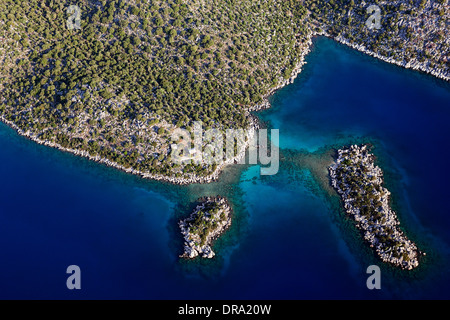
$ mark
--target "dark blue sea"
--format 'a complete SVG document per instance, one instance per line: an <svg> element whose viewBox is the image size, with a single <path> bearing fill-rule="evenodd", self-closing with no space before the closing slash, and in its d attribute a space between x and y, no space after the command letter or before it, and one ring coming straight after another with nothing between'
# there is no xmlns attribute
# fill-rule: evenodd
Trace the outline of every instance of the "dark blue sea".
<svg viewBox="0 0 450 320"><path fill-rule="evenodd" d="M384 63L325 38L317 38L302 72L293 84L278 91L270 98L273 108L257 113L266 127L280 130L281 165L277 176L260 176L259 166L234 166L226 169L218 181L207 185L176 186L142 179L63 152L36 144L18 135L6 125L0 124L0 299L360 299L450 299L450 208L448 195L450 148L450 87L448 83L423 74ZM326 167L335 149L351 143L370 143L377 158L377 164L384 170L386 186L392 193L391 202L407 235L426 253L418 269L410 272L396 270L381 263L364 243L353 223L340 209L339 200L326 179ZM216 259L184 261L177 258L183 249L177 224L178 220L189 215L198 197L220 194L229 198L233 208L233 225L215 244ZM381 267L381 290L370 290L366 287L367 267L374 264ZM77 264L81 270L81 290L67 290L66 267Z"/></svg>

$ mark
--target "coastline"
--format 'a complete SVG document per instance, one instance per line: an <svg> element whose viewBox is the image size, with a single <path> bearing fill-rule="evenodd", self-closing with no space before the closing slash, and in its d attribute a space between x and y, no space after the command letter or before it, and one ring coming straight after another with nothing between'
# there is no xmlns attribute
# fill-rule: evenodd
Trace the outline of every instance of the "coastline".
<svg viewBox="0 0 450 320"><path fill-rule="evenodd" d="M41 139L22 130L13 122L4 118L4 116L0 115L0 120L13 129L20 135L29 139L36 143L50 147L79 156L83 157L88 159L128 173L140 176L145 179L148 179L180 185L186 185L196 183L210 183L217 180L225 167L239 161L243 158L249 145L246 140L243 150L230 160L224 161L217 165L216 170L209 175L205 176L192 175L188 177L177 177L158 174L152 174L148 172L144 172L130 167L125 167L109 159L91 155L88 151L79 150L63 147L57 143ZM290 84L292 84L301 72L303 66L307 63L304 58L312 51L312 39L317 36L324 36L358 51L379 59L385 62L397 65L404 68L422 72L429 74L445 81L450 81L450 75L446 75L442 71L426 68L419 63L413 64L400 63L400 62L373 52L367 49L362 45L353 44L341 36L333 37L324 31L320 32L313 31L309 36L305 47L300 56L299 61L293 70L290 77L269 90L263 97L261 102L246 110L246 116L250 118L249 130L255 130L259 129L259 121L258 117L251 114L251 112L257 112L271 107L268 97L272 95L278 90Z"/></svg>
<svg viewBox="0 0 450 320"><path fill-rule="evenodd" d="M385 62L399 66L404 68L413 70L421 72L428 74L445 81L450 81L450 74L445 74L440 70L436 68L435 69L431 69L418 62L417 61L411 64L410 62L407 63L398 61L393 59L379 54L367 49L364 45L362 45L351 43L348 40L341 36L333 37L327 34L323 34L323 35L332 39L351 48L363 53L369 55Z"/></svg>
<svg viewBox="0 0 450 320"><path fill-rule="evenodd" d="M211 175L203 177L199 176L195 176L188 178L180 178L161 175L157 175L131 168L127 168L117 163L106 158L103 158L99 156L93 156L86 151L73 149L64 147L59 144L49 141L40 139L19 128L16 124L0 115L0 121L12 128L20 135L36 143L57 149L61 151L67 152L77 156L83 157L88 159L128 173L141 176L143 178L166 182L181 185L196 183L208 183L217 179L223 168L229 163L224 162L217 166L216 170ZM238 157L231 159L234 161L239 161Z"/></svg>
<svg viewBox="0 0 450 320"><path fill-rule="evenodd" d="M64 147L54 142L40 139L21 129L13 122L0 115L0 120L13 129L20 135L30 140L39 144L58 149L58 150L70 153L74 155L83 157L88 159L128 173L140 176L145 179L150 179L158 181L171 183L177 185L185 185L197 183L201 184L206 183L210 183L217 180L225 167L238 162L245 156L245 153L249 146L249 142L246 140L243 150L231 159L218 164L216 169L212 174L205 176L192 175L190 178L184 178L174 177L157 174L153 174L135 169L131 168L127 168L111 160L97 156L93 156L86 151L73 149ZM256 130L260 127L258 118L250 113L266 109L271 107L270 102L266 99L279 89L294 82L297 76L301 73L303 65L306 64L305 57L311 50L312 42L312 37L309 37L306 50L303 51L299 62L293 70L290 78L273 88L263 97L263 101L248 109L246 116L250 118L250 123L249 130Z"/></svg>

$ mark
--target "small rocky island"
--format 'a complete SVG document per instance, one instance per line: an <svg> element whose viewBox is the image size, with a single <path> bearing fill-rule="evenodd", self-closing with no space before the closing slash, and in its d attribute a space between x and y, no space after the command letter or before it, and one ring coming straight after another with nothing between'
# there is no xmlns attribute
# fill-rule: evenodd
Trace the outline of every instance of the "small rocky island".
<svg viewBox="0 0 450 320"><path fill-rule="evenodd" d="M379 167L374 165L374 156L369 151L367 145L358 146L354 145L339 150L336 162L329 169L332 185L340 195L346 212L352 216L356 222L358 228L363 232L365 240L369 242L370 246L375 249L381 260L403 269L411 270L419 265L418 259L420 252L414 243L406 237L399 227L399 222L396 215L389 206L390 191L383 187L382 171Z"/></svg>
<svg viewBox="0 0 450 320"><path fill-rule="evenodd" d="M230 218L231 209L226 199L222 197L208 197L200 200L201 202L194 210L194 212L186 219L179 222L180 229L185 241L184 246L184 253L179 257L186 258L194 258L201 254L203 258L212 258L216 255L211 248L212 241L222 234L231 224L231 216Z"/></svg>

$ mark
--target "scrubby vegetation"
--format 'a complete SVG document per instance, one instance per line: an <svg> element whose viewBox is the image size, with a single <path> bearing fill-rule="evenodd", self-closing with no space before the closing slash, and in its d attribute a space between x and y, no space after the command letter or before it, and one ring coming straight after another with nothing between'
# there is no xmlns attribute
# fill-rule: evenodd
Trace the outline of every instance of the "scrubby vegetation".
<svg viewBox="0 0 450 320"><path fill-rule="evenodd" d="M225 215L223 212L218 216L217 214L220 209L220 205L216 202L207 202L204 208L197 211L195 218L189 223L190 227L190 232L196 234L200 237L200 241L199 245L203 247L206 243L207 236L217 227L219 221L225 220Z"/></svg>
<svg viewBox="0 0 450 320"><path fill-rule="evenodd" d="M367 30L364 23L368 16L365 2L337 0L150 0L84 0L74 1L52 0L5 0L0 3L0 117L31 138L73 150L83 151L124 167L155 175L186 177L209 175L216 168L202 164L177 165L168 160L173 129L178 127L190 129L195 121L202 121L206 129L244 128L249 125L248 111L288 78L300 61L313 32L325 31L333 37L341 37L400 62L418 62L448 72L448 0L428 1L407 0L386 2L375 1L382 9L381 30ZM67 21L73 13L67 11L71 4L80 7L80 28L69 30Z"/></svg>
<svg viewBox="0 0 450 320"><path fill-rule="evenodd" d="M450 26L448 22L450 18L450 12L448 5L448 0L397 0L393 1L329 0L305 0L304 5L311 11L311 17L315 22L315 31L322 30L334 37L339 37L357 45L363 45L369 50L404 65L408 64L420 66L429 71L434 70L438 74L449 76L450 64L449 56L450 42L448 35L450 31ZM380 28L368 29L365 23L373 13L368 13L367 8L373 4L380 8Z"/></svg>
<svg viewBox="0 0 450 320"><path fill-rule="evenodd" d="M118 164L145 172L169 175L176 171L176 166L168 161L171 130L177 127L191 128L193 121L201 120L206 128L239 128L248 126L247 110L292 72L308 35L308 29L303 21L307 11L296 1L182 1L178 0L156 1L127 1L123 0L101 1L82 0L74 2L58 0L5 0L0 5L1 68L1 97L0 114L33 137L54 142L64 147L81 150L106 158ZM66 21L71 16L66 11L71 4L79 6L81 14L81 29L68 30ZM199 165L191 165L183 168L184 173L209 174L212 168Z"/></svg>
<svg viewBox="0 0 450 320"><path fill-rule="evenodd" d="M215 255L211 248L212 241L222 234L231 224L231 216L230 218L231 209L226 199L222 197L209 197L201 199L200 203L191 215L191 216L184 220L180 221L179 225L185 241L184 248L184 253L180 257L185 257L194 258L200 254L206 258L211 258Z"/></svg>

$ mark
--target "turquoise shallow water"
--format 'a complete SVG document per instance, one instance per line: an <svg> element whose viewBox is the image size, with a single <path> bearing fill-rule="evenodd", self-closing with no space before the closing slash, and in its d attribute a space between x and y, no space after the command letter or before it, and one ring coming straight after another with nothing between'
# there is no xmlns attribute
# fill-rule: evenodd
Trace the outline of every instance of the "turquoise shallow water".
<svg viewBox="0 0 450 320"><path fill-rule="evenodd" d="M0 125L0 249L2 260L0 267L0 298L158 298L162 299L213 298L267 298L282 299L313 298L449 298L450 274L448 270L450 238L450 219L446 197L450 175L447 171L450 101L449 84L431 77L383 63L342 46L326 38L318 38L314 44L314 50L307 58L308 63L295 83L277 92L271 99L273 108L259 114L269 127L279 129L283 157L278 175L261 177L258 166L228 168L218 182L207 185L176 186L141 179L95 163L35 144L17 135L4 125ZM379 263L362 242L351 222L340 213L336 196L321 184L325 181L312 168L320 168L320 158L328 149L350 143L368 141L374 144L379 163L385 172L387 185L393 194L393 203L407 232L429 254L418 272L404 273L382 266L382 291L371 291L366 288L366 266ZM178 261L182 243L176 223L180 218L188 215L198 197L218 194L229 197L234 210L233 226L216 244L217 257L212 261ZM65 287L67 265L78 264L82 272L82 290L70 291Z"/></svg>

